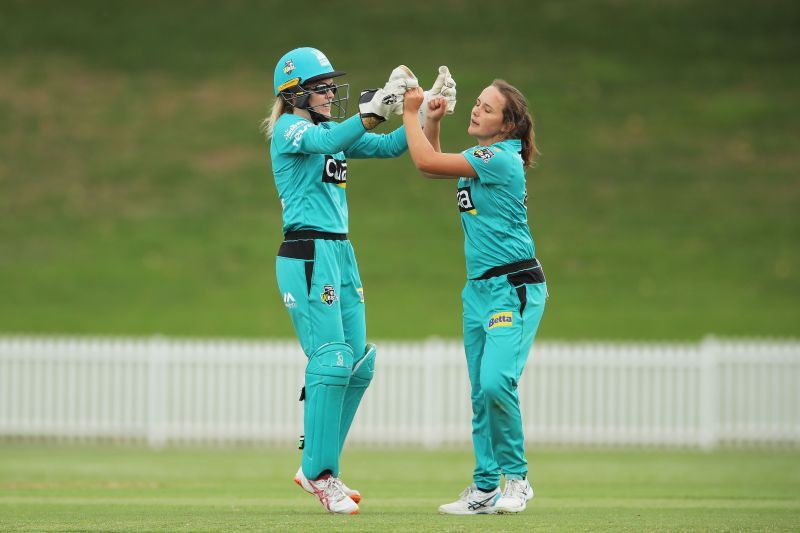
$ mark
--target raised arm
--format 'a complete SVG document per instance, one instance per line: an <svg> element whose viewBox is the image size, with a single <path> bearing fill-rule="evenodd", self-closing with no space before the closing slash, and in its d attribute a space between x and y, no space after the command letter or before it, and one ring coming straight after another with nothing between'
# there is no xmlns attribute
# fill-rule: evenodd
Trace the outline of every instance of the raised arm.
<svg viewBox="0 0 800 533"><path fill-rule="evenodd" d="M288 152L311 154L333 154L343 151L354 143L365 134L367 130L362 123L360 115L355 115L332 128L315 125L311 122L306 120L298 120L290 125L287 129L279 134L287 141Z"/></svg>
<svg viewBox="0 0 800 533"><path fill-rule="evenodd" d="M461 154L442 153L437 151L426 136L419 124L418 113L424 97L423 92L420 88L412 88L405 93L403 118L410 155L416 167L427 176L436 179L450 179L459 177L476 178L477 174L473 168ZM438 129L435 133L438 140Z"/></svg>
<svg viewBox="0 0 800 533"><path fill-rule="evenodd" d="M375 134L369 133L364 135L345 151L345 155L348 159L352 158L356 159L373 158L388 158L397 157L403 154L407 149L407 142L404 127L402 126L387 134Z"/></svg>

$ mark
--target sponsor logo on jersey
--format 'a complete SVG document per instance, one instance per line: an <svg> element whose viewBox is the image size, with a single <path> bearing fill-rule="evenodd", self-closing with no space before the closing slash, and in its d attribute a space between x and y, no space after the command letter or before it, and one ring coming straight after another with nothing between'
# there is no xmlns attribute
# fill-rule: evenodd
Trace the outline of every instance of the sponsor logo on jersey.
<svg viewBox="0 0 800 533"><path fill-rule="evenodd" d="M360 287L355 290L358 292L361 304L365 302L364 292L363 288Z"/></svg>
<svg viewBox="0 0 800 533"><path fill-rule="evenodd" d="M288 75L289 74L296 68L294 64L292 58L285 60L285 64L283 69L284 73Z"/></svg>
<svg viewBox="0 0 800 533"><path fill-rule="evenodd" d="M346 160L342 160L334 159L331 155L326 155L324 162L322 176L322 181L326 183L331 183L339 187L346 188L347 174L347 164Z"/></svg>
<svg viewBox="0 0 800 533"><path fill-rule="evenodd" d="M285 305L287 309L291 309L296 307L297 303L295 299L291 293L290 292L286 292L283 296L283 300Z"/></svg>
<svg viewBox="0 0 800 533"><path fill-rule="evenodd" d="M488 323L488 329L490 330L497 327L509 327L513 326L513 321L512 312L500 312L493 315L490 319Z"/></svg>
<svg viewBox="0 0 800 533"><path fill-rule="evenodd" d="M299 147L299 143L303 135L312 125L310 122L304 121L298 121L289 126L283 133L284 139L288 140L294 137L292 142L295 147Z"/></svg>
<svg viewBox="0 0 800 533"><path fill-rule="evenodd" d="M465 212L473 215L477 215L477 211L472 200L471 195L470 187L463 187L458 189L457 194L457 200L459 211L463 213Z"/></svg>
<svg viewBox="0 0 800 533"><path fill-rule="evenodd" d="M324 285L323 291L321 294L321 301L325 303L329 306L332 306L337 299L333 285Z"/></svg>
<svg viewBox="0 0 800 533"><path fill-rule="evenodd" d="M477 158L479 158L485 163L489 161L495 154L490 148L478 148L473 151L472 155Z"/></svg>

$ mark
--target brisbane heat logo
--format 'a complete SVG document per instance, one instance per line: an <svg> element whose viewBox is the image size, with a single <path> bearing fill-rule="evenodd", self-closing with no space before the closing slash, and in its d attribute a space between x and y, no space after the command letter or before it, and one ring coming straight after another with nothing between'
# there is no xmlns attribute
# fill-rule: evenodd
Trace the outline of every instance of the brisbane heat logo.
<svg viewBox="0 0 800 533"><path fill-rule="evenodd" d="M491 149L487 148L480 148L474 150L472 154L474 157L479 158L485 163L489 161L495 154Z"/></svg>
<svg viewBox="0 0 800 533"><path fill-rule="evenodd" d="M325 303L329 306L332 306L337 299L334 287L326 284L323 288L323 292L321 294L321 301Z"/></svg>
<svg viewBox="0 0 800 533"><path fill-rule="evenodd" d="M326 183L331 183L342 188L346 188L347 175L347 164L346 160L342 160L334 159L331 155L326 155L323 167L322 177L322 181Z"/></svg>
<svg viewBox="0 0 800 533"><path fill-rule="evenodd" d="M459 211L463 213L465 212L473 215L477 215L477 211L472 200L471 196L470 187L463 187L458 189L457 194L457 200Z"/></svg>

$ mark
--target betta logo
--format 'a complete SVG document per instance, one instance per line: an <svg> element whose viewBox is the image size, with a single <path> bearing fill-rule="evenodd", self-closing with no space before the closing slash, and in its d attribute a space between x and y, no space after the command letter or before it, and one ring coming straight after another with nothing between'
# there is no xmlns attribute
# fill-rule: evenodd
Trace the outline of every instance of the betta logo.
<svg viewBox="0 0 800 533"><path fill-rule="evenodd" d="M283 70L286 75L290 74L296 68L292 60L293 59L287 59L285 63Z"/></svg>
<svg viewBox="0 0 800 533"><path fill-rule="evenodd" d="M463 187L458 189L457 194L457 200L459 211L463 213L465 212L469 213L473 215L477 215L477 211L472 200L471 196L470 187Z"/></svg>
<svg viewBox="0 0 800 533"><path fill-rule="evenodd" d="M331 183L341 188L346 188L347 176L347 164L346 160L338 160L327 154L324 161L322 176L322 181L325 183Z"/></svg>
<svg viewBox="0 0 800 533"><path fill-rule="evenodd" d="M485 163L489 161L495 154L491 149L487 148L481 148L473 151L473 156L481 159Z"/></svg>
<svg viewBox="0 0 800 533"><path fill-rule="evenodd" d="M513 326L513 318L511 312L501 312L493 315L490 319L488 325L488 329L490 330L497 327L509 327Z"/></svg>
<svg viewBox="0 0 800 533"><path fill-rule="evenodd" d="M337 299L333 285L324 285L324 289L321 295L321 301L325 303L329 306L332 306Z"/></svg>

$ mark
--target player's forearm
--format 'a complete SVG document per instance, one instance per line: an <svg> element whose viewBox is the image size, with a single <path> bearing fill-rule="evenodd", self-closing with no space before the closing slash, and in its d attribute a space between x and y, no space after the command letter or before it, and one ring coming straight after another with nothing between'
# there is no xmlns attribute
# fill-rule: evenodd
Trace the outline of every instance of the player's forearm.
<svg viewBox="0 0 800 533"><path fill-rule="evenodd" d="M421 128L416 113L405 111L403 116L409 152L416 167L423 172L430 172L429 166L436 152Z"/></svg>
<svg viewBox="0 0 800 533"><path fill-rule="evenodd" d="M306 132L302 132L301 138L296 140L300 143L301 151L305 153L328 154L333 154L344 150L350 146L363 136L367 132L357 114L338 124L335 128L327 129L315 126L308 128Z"/></svg>
<svg viewBox="0 0 800 533"><path fill-rule="evenodd" d="M424 127L423 132L428 141L436 152L441 152L440 139L440 122L428 119L427 119Z"/></svg>

